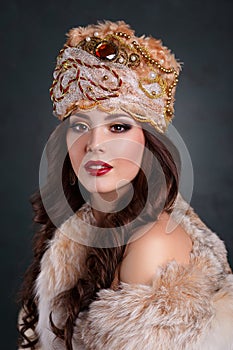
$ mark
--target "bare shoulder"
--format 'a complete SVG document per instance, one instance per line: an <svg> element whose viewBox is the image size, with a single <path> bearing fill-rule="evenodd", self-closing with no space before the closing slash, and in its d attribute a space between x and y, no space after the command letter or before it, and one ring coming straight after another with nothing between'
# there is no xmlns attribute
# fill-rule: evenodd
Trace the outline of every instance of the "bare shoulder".
<svg viewBox="0 0 233 350"><path fill-rule="evenodd" d="M166 263L172 260L176 261L180 264L189 264L190 254L192 247L192 242L188 234L180 225L176 225L175 229L168 234L166 230L167 224L170 218L170 215L164 212L160 217L160 218L146 233L136 240L130 243L127 247L127 252L121 264L120 271L120 280L127 283L151 284L154 275L157 267Z"/></svg>

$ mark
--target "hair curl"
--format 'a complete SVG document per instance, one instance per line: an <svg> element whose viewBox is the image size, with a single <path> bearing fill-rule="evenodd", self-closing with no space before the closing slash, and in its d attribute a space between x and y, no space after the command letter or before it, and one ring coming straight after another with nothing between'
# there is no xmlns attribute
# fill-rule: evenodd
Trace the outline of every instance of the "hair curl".
<svg viewBox="0 0 233 350"><path fill-rule="evenodd" d="M51 313L50 318L51 328L55 335L63 341L67 350L72 350L72 341L75 320L81 311L87 310L90 304L96 297L97 292L103 288L109 288L114 278L116 267L122 260L126 245L121 243L126 241L130 238L129 231L124 230L124 225L132 222L133 229L150 221L155 221L160 211L156 210L163 203L162 210L170 213L178 192L180 165L180 157L176 148L166 136L155 132L149 125L144 131L145 141L145 147L150 151L143 156L142 165L149 175L147 179L141 168L133 181L134 193L131 202L122 210L116 213L107 213L103 227L108 227L113 232L112 236L119 244L111 248L101 248L89 247L86 262L86 278L78 278L74 287L58 295L54 301L55 306L62 305L66 307L67 318L63 327L59 328L54 324ZM69 122L69 117L55 130L47 147L48 166L47 183L42 190L38 190L30 199L34 212L34 223L41 225L34 238L33 247L34 257L30 266L26 272L20 293L20 299L22 306L22 317L19 329L19 343L21 347L34 349L40 340L35 331L38 319L37 301L34 286L40 271L40 262L48 246L48 241L52 240L56 227L49 217L56 217L57 222L62 223L66 216L66 207L60 204L60 192L56 193L59 180L56 176L60 164L64 163L62 171L62 184L65 196L71 209L75 212L85 203L82 194L85 189L81 187L81 192L78 185L71 186L69 182L69 173L72 168L65 142L67 126ZM158 161L166 181L166 189L159 187L156 174L159 170L154 159ZM51 193L55 193L58 200L49 202ZM28 337L28 331L32 331L33 337ZM148 181L152 187L148 192ZM51 212L48 214L47 208L49 204ZM46 210L44 203L48 199ZM147 210L141 215L145 206ZM120 235L116 228L120 228ZM43 202L41 192L43 190Z"/></svg>

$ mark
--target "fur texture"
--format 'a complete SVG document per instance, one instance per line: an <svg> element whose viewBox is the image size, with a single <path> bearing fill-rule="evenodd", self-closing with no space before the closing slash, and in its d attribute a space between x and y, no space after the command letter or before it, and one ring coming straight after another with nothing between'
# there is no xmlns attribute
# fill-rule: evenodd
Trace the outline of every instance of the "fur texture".
<svg viewBox="0 0 233 350"><path fill-rule="evenodd" d="M217 292L208 274L202 272L202 263L198 262L196 266L182 267L173 262L157 271L153 287L130 285L123 283L119 291L105 290L99 291L99 300L93 302L88 313L83 314L77 322L77 338L82 339L85 349L92 350L96 349L147 350L168 350L172 349L181 350L228 350L233 349L233 334L232 330L233 322L233 282L232 275L228 277L226 284L222 286L221 291Z"/></svg>
<svg viewBox="0 0 233 350"><path fill-rule="evenodd" d="M184 215L187 204L179 194L175 214L177 220L191 237L193 244L189 265L179 265L174 260L159 268L155 272L152 286L135 284L119 283L117 290L109 289L100 290L97 300L92 303L88 311L82 312L76 322L73 344L75 350L164 350L233 350L233 276L227 261L226 250L224 244L201 220L190 207ZM62 323L62 316L65 310L53 310L53 298L59 293L73 286L79 277L85 273L85 247L69 239L58 229L41 262L41 272L37 280L36 289L38 299L39 319L37 330L40 336L40 350L57 349L64 350L64 345L57 341L50 330L48 318L50 312L53 311L53 316L58 325ZM62 224L62 232L78 230L75 224L75 215Z"/></svg>

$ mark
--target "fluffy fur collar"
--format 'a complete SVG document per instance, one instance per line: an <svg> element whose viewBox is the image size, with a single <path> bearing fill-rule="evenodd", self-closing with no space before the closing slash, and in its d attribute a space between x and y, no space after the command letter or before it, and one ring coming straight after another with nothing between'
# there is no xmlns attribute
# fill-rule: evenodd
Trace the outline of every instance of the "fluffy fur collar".
<svg viewBox="0 0 233 350"><path fill-rule="evenodd" d="M76 322L74 341L74 350L171 350L233 350L233 276L227 262L225 246L215 233L208 229L190 206L186 213L187 204L179 194L175 216L176 220L182 225L193 241L190 264L186 266L179 265L174 261L170 262L156 271L152 286L121 284L117 290L109 289L102 289L98 294L98 299L91 304L89 311L81 313ZM74 234L82 231L74 215L65 222L56 232L41 262L41 270L36 283L36 292L38 299L39 320L37 330L40 336L40 349L64 349L64 345L56 340L50 329L49 320L49 315L52 310L52 302L54 297L63 291L72 287L79 276L85 272L85 264L86 251L85 246L66 237L63 233L65 229ZM64 310L54 310L55 323L61 322Z"/></svg>

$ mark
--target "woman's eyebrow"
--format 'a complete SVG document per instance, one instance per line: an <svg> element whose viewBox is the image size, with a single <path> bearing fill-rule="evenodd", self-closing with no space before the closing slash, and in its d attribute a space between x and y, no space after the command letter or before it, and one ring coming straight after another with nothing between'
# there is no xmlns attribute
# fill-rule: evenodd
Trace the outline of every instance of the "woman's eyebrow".
<svg viewBox="0 0 233 350"><path fill-rule="evenodd" d="M103 119L107 120L110 120L115 119L121 117L125 118L130 119L132 120L132 116L131 118L130 116L118 113L116 114L110 114Z"/></svg>
<svg viewBox="0 0 233 350"><path fill-rule="evenodd" d="M79 113L75 114L72 114L71 117L78 117L88 120L90 120L89 116L85 114Z"/></svg>

